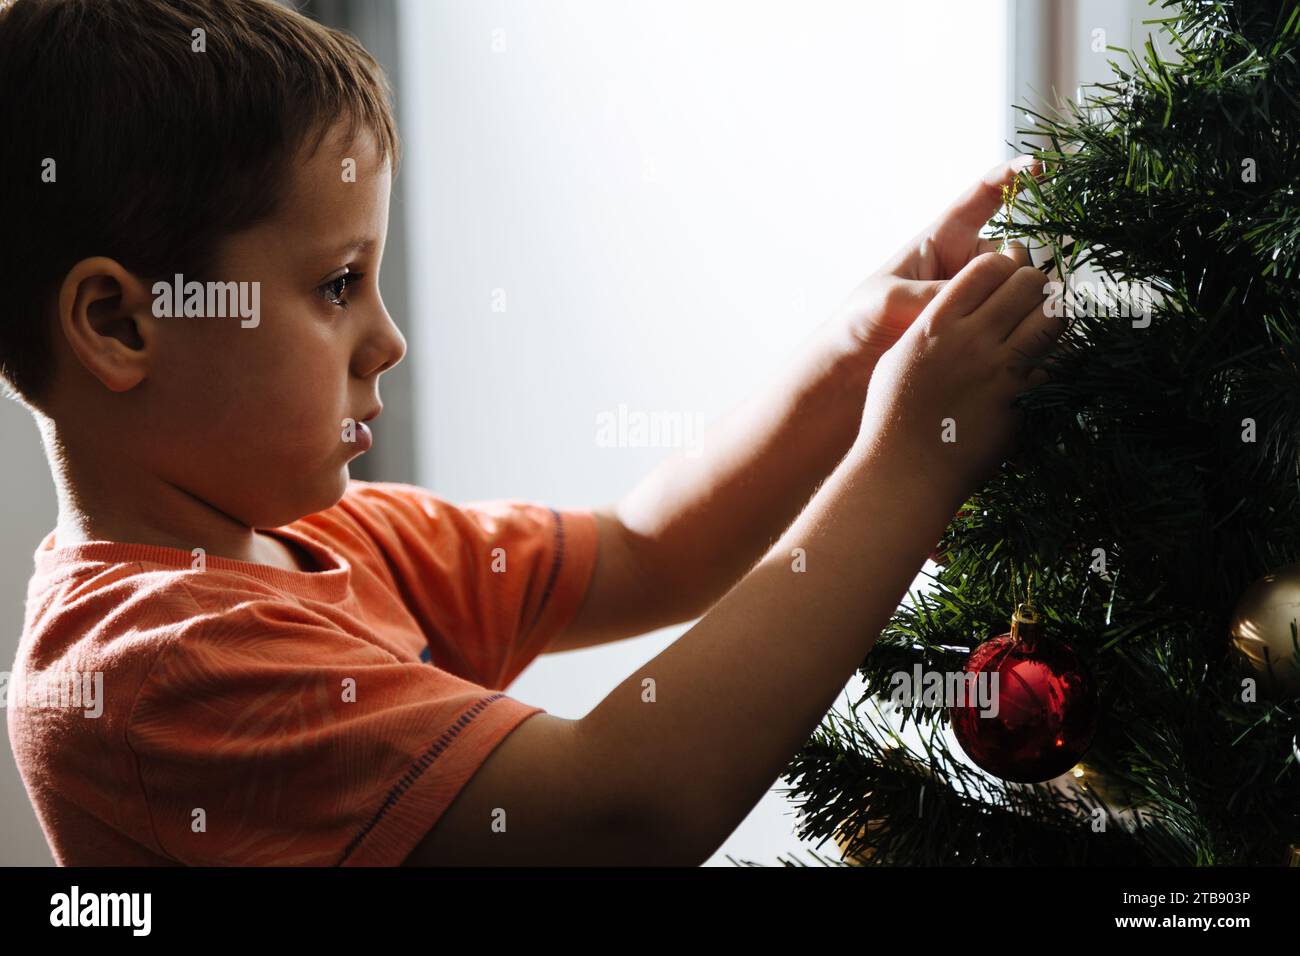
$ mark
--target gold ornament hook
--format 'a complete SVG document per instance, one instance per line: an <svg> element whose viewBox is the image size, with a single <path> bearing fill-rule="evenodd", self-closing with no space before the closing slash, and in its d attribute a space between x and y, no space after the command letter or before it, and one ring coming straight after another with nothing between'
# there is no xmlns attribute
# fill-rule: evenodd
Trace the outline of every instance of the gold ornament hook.
<svg viewBox="0 0 1300 956"><path fill-rule="evenodd" d="M1033 573L1032 570L1026 583L1025 602L1018 603L1011 619L1011 634L1013 638L1019 640L1032 641L1041 630L1042 616L1034 605L1032 598L1032 587Z"/></svg>
<svg viewBox="0 0 1300 956"><path fill-rule="evenodd" d="M1010 240L1010 230L1012 222L1012 211L1011 206L1014 198L1019 192L1020 171L1013 173L1012 183L1001 185L1002 201L1006 214L1002 244L1003 249L1008 247Z"/></svg>

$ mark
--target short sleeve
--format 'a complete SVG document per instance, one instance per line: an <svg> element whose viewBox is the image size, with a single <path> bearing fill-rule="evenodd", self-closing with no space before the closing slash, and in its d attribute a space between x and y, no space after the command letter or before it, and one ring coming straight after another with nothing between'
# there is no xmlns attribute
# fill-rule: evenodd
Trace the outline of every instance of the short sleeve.
<svg viewBox="0 0 1300 956"><path fill-rule="evenodd" d="M398 661L380 648L339 631L309 612L268 601L248 603L203 622L202 628L162 650L139 693L127 731L147 803L154 840L162 854L186 865L398 865L407 857L497 745L525 719L543 711L425 664Z"/></svg>
<svg viewBox="0 0 1300 956"><path fill-rule="evenodd" d="M404 602L426 635L434 664L488 688L503 689L550 644L574 616L586 592L595 564L598 535L595 514L582 510L563 511L524 501L502 499L455 506L419 487L393 483L353 482L342 503L380 550Z"/></svg>

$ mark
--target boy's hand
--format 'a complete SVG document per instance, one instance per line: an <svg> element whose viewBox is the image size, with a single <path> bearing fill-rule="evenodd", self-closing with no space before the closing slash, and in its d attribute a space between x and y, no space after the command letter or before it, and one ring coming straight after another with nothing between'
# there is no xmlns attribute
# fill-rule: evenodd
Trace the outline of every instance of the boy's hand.
<svg viewBox="0 0 1300 956"><path fill-rule="evenodd" d="M881 269L867 278L840 307L841 320L850 328L854 350L868 369L895 343L942 287L977 255L999 249L999 240L980 238L979 231L1003 203L1003 188L1011 185L1017 173L1038 175L1041 166L1030 156L1022 156L993 168L934 222L898 251Z"/></svg>
<svg viewBox="0 0 1300 956"><path fill-rule="evenodd" d="M1013 244L1010 255L991 253L976 256L933 300L916 321L879 362L869 385L858 442L917 477L949 488L958 503L995 469L1011 448L1023 414L1012 405L1018 393L1048 379L1048 373L1035 363L1049 352L1068 324L1045 308L1044 275L1028 263L1022 247Z"/></svg>

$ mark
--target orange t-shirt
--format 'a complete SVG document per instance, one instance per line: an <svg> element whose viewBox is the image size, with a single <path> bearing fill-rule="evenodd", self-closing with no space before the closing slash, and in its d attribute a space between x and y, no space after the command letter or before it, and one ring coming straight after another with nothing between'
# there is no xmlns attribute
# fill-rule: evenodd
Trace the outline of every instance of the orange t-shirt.
<svg viewBox="0 0 1300 956"><path fill-rule="evenodd" d="M576 613L594 567L597 532L595 515L509 500L454 506L415 486L352 481L339 504L272 532L302 545L322 570L306 572L206 556L172 548L100 541L58 549L51 531L36 552L24 627L8 688L8 731L16 762L57 863L64 865L397 865L406 858L496 746L526 718L544 711L500 693Z"/></svg>

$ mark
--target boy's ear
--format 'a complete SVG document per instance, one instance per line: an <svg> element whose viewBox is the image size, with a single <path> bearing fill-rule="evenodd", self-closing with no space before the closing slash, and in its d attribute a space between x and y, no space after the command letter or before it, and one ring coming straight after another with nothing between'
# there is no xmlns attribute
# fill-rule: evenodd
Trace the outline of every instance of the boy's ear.
<svg viewBox="0 0 1300 956"><path fill-rule="evenodd" d="M122 392L133 388L148 376L149 346L153 331L152 296L145 284L115 260L105 257L91 257L77 262L65 276L58 295L58 319L65 338L79 362L111 391Z"/></svg>

